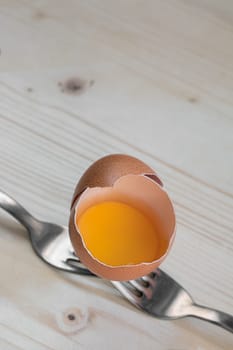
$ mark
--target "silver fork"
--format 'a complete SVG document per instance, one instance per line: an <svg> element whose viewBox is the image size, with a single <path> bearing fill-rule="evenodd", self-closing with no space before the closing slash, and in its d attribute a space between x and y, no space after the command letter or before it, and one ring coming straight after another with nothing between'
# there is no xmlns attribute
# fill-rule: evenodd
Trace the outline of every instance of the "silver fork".
<svg viewBox="0 0 233 350"><path fill-rule="evenodd" d="M84 267L74 254L72 246L70 241L67 227L47 222L40 221L33 216L15 200L3 191L0 191L0 207L9 213L27 229L32 246L37 255L45 262L52 266L65 271L72 272L84 275L93 275L89 270ZM73 266L74 262L76 266Z"/></svg>
<svg viewBox="0 0 233 350"><path fill-rule="evenodd" d="M139 279L126 282L122 282L110 281L119 291L122 295L138 308L158 318L171 320L188 316L196 317L210 322L222 327L228 331L233 332L233 317L223 312L195 304L190 295L174 280L162 270L159 269ZM66 227L57 225L52 223L43 222L36 219L17 202L5 193L0 191L0 206L18 220L28 231L32 246L37 255L44 261L50 265L61 270L78 274L87 275L94 275L81 264L79 259L74 255Z"/></svg>
<svg viewBox="0 0 233 350"><path fill-rule="evenodd" d="M123 282L112 281L112 284L119 290L122 295L138 308L150 314L151 315L161 319L172 320L185 317L193 317L208 321L225 329L233 333L233 316L218 310L217 310L196 304L188 292L165 272L158 268L157 270L145 276L140 279Z"/></svg>

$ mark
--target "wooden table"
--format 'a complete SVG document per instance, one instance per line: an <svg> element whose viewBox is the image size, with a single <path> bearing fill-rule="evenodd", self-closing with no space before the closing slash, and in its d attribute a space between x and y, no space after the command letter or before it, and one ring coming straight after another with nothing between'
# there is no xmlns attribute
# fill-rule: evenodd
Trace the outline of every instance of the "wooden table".
<svg viewBox="0 0 233 350"><path fill-rule="evenodd" d="M55 1L1 0L0 5L0 170L0 186L39 218L67 225L71 195L78 178L91 163L103 155L120 152L138 157L156 169L166 185L175 206L177 217L177 235L173 249L162 267L190 291L197 301L233 313L233 282L232 278L233 258L233 116L233 2L228 0L118 1L108 0L90 1ZM233 336L218 327L193 319L186 319L169 322L150 317L131 306L108 282L99 279L69 275L53 269L43 263L32 251L25 230L7 214L0 211L0 350L18 349L29 350L55 349L132 349L201 350L232 349ZM71 313L76 316L72 321L66 316Z"/></svg>

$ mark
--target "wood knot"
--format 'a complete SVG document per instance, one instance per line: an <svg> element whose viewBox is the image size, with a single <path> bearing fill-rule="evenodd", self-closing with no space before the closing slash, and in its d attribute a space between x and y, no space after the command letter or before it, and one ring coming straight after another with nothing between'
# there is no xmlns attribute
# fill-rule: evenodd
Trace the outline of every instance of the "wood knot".
<svg viewBox="0 0 233 350"><path fill-rule="evenodd" d="M64 333L75 333L86 327L88 323L89 319L89 313L88 309L84 308L70 308L61 313L57 314L56 317L57 324L60 330Z"/></svg>
<svg viewBox="0 0 233 350"><path fill-rule="evenodd" d="M42 20L47 18L48 16L46 13L39 9L35 11L33 15L33 17L37 20Z"/></svg>
<svg viewBox="0 0 233 350"><path fill-rule="evenodd" d="M198 102L198 98L194 96L189 97L187 98L188 102L193 103L193 104Z"/></svg>
<svg viewBox="0 0 233 350"><path fill-rule="evenodd" d="M60 87L61 91L61 92L73 95L78 95L84 92L90 87L94 84L94 80L90 80L90 81L82 79L77 77L73 77L68 79L63 82L58 82L58 86Z"/></svg>

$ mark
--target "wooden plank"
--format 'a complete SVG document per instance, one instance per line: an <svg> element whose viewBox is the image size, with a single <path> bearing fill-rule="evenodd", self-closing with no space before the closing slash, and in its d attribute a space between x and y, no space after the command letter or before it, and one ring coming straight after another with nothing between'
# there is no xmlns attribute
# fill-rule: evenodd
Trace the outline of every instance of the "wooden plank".
<svg viewBox="0 0 233 350"><path fill-rule="evenodd" d="M0 187L17 199L39 218L64 224L68 222L70 200L76 182L86 168L96 159L108 153L129 153L142 159L157 170L164 182L175 206L177 217L177 237L172 252L162 266L185 286L198 301L233 313L232 294L233 236L233 181L232 95L233 87L233 9L231 1L201 1L112 1L41 1L37 4L23 0L17 1L0 1L0 130L1 166ZM108 282L95 279L68 275L51 269L35 256L28 242L25 230L1 210L0 215L0 347L6 349L101 349L105 348L152 349L204 349L219 350L232 348L232 337L218 328L196 320L160 321L143 314L127 303ZM73 322L66 317L71 312L77 317Z"/></svg>

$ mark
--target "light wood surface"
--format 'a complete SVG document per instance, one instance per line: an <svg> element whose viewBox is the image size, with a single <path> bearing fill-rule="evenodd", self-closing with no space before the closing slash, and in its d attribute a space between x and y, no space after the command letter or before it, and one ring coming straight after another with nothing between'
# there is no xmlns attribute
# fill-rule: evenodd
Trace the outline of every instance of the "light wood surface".
<svg viewBox="0 0 233 350"><path fill-rule="evenodd" d="M119 152L134 155L146 162L160 174L174 202L177 216L177 236L171 253L162 267L190 291L196 301L233 314L233 136L233 4L231 0L113 1L60 1L0 0L0 186L39 218L67 225L69 213L69 204L75 184L82 173L93 161L106 154ZM137 310L121 297L107 281L71 275L53 270L37 258L31 249L25 230L7 214L0 211L0 350L17 349L31 350L54 349L119 349L214 350L233 349L233 336L222 329L194 319L186 319L169 322L155 319ZM76 315L76 321L69 321L67 315L71 312Z"/></svg>

